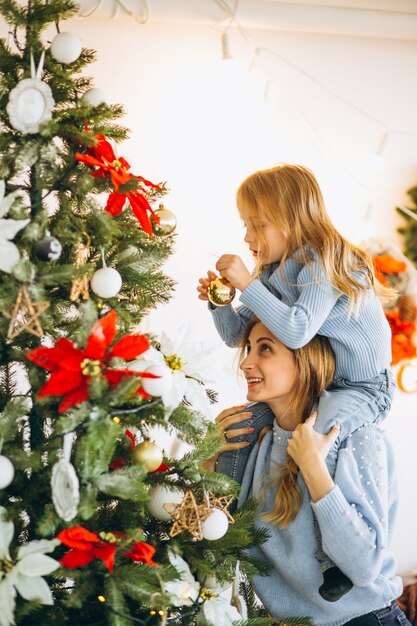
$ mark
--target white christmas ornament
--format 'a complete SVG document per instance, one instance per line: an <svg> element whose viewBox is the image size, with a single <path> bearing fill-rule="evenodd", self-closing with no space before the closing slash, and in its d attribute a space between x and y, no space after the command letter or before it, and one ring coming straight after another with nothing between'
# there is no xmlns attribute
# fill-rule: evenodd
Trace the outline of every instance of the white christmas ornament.
<svg viewBox="0 0 417 626"><path fill-rule="evenodd" d="M54 37L51 43L50 50L53 57L58 62L66 64L72 63L77 60L81 53L82 47L81 40L71 32L61 32Z"/></svg>
<svg viewBox="0 0 417 626"><path fill-rule="evenodd" d="M31 54L31 78L21 80L13 90L9 93L9 101L7 107L10 123L14 128L24 134L30 134L38 132L42 124L48 121L52 118L52 110L55 104L50 87L46 83L41 80L41 76L44 62L45 53L43 50L38 67L36 71L33 56Z"/></svg>
<svg viewBox="0 0 417 626"><path fill-rule="evenodd" d="M206 520L202 522L202 534L204 539L212 541L217 540L224 536L228 529L229 523L226 514L222 511L220 509L214 508Z"/></svg>
<svg viewBox="0 0 417 626"><path fill-rule="evenodd" d="M146 369L145 372L158 376L160 378L150 378L142 377L142 386L146 393L154 397L162 396L169 391L173 383L173 377L171 369L163 363L156 364Z"/></svg>
<svg viewBox="0 0 417 626"><path fill-rule="evenodd" d="M63 458L53 465L51 480L52 494L52 498L55 509L59 516L65 521L70 521L76 517L78 510L78 506L80 498L79 485L79 481L74 468L70 462Z"/></svg>
<svg viewBox="0 0 417 626"><path fill-rule="evenodd" d="M3 455L0 455L0 489L3 489L10 485L13 480L15 472L13 464L8 458Z"/></svg>
<svg viewBox="0 0 417 626"><path fill-rule="evenodd" d="M171 519L171 515L165 510L164 505L167 504L181 504L184 494L182 491L173 491L162 485L157 485L150 490L150 499L146 505L148 510L153 516L162 521L167 521Z"/></svg>
<svg viewBox="0 0 417 626"><path fill-rule="evenodd" d="M97 107L101 104L110 104L110 100L106 92L99 88L92 88L83 94L81 101L84 104L88 104L93 107Z"/></svg>
<svg viewBox="0 0 417 626"><path fill-rule="evenodd" d="M116 269L108 267L103 267L95 272L91 280L90 285L93 292L100 297L104 299L116 296L120 291L122 284L122 277Z"/></svg>

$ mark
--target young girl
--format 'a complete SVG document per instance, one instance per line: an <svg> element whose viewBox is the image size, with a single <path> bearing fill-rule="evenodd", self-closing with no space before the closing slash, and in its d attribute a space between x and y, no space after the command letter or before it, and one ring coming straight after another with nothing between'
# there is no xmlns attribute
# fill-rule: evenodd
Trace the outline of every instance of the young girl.
<svg viewBox="0 0 417 626"><path fill-rule="evenodd" d="M378 295L392 295L375 281L371 260L366 253L351 244L338 233L326 212L321 191L313 173L303 166L286 164L254 173L243 182L237 192L237 205L246 229L245 239L256 261L256 270L253 276L238 255L222 255L215 266L218 272L241 291L240 300L244 305L235 309L231 306L215 308L209 305L218 332L228 346L237 347L248 321L255 316L288 348L296 349L305 345L317 334L328 337L336 358L336 369L333 383L320 397L316 430L326 434L334 423L335 415L340 426L340 442L361 426L382 420L390 408L394 386L389 367L391 359L391 334ZM320 550L317 555L324 579L319 592L326 600L337 601L353 584ZM252 443L270 416L264 405L255 405L248 408L251 414L248 424L235 424L242 439L242 426L250 429ZM207 278L200 278L199 299L207 300L207 288L215 275L209 271ZM243 471L246 459L242 460L245 448L234 451L235 461L230 466ZM262 382L254 379L251 384L256 396L256 385Z"/></svg>

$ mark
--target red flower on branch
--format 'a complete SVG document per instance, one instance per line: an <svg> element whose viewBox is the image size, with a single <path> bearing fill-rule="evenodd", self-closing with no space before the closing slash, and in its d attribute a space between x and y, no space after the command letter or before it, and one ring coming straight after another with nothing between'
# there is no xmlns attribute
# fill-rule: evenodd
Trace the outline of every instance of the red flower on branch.
<svg viewBox="0 0 417 626"><path fill-rule="evenodd" d="M72 569L85 566L96 559L102 560L110 573L113 572L117 547L125 533L93 533L81 526L76 526L63 530L58 534L57 539L66 546L72 548L60 560L61 565L68 569ZM131 549L123 554L124 557L136 562L140 562L154 566L158 565L152 559L156 551L154 547L144 542L134 541Z"/></svg>
<svg viewBox="0 0 417 626"><path fill-rule="evenodd" d="M112 215L121 214L127 199L142 228L148 235L152 235L152 227L148 212L152 215L153 219L159 224L159 218L152 209L147 199L148 191L145 187L160 190L159 186L139 176L129 173L130 165L123 157L117 158L111 145L104 136L100 134L96 136L97 141L94 147L87 149L85 154L78 153L75 155L77 160L95 168L91 175L97 178L110 178L115 190L109 197L105 209ZM140 190L123 193L118 191L120 186L132 180L139 180L143 184Z"/></svg>
<svg viewBox="0 0 417 626"><path fill-rule="evenodd" d="M70 340L63 338L59 339L54 348L40 347L27 353L26 357L39 366L52 372L48 381L39 390L37 398L52 396L64 396L58 410L61 413L87 400L89 396L88 383L92 377L105 377L110 387L118 385L125 376L146 377L156 377L151 374L125 369L112 368L109 363L113 357L120 357L127 360L132 360L148 349L150 344L148 338L143 335L132 335L121 338L109 349L115 338L117 317L114 309L108 314L97 321L93 327L84 350L78 349ZM136 393L147 399L150 397L140 386Z"/></svg>

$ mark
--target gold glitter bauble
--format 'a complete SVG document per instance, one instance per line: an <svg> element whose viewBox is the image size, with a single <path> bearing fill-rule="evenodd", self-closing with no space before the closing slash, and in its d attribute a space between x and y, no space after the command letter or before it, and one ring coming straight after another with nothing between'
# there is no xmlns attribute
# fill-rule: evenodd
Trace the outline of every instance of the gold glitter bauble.
<svg viewBox="0 0 417 626"><path fill-rule="evenodd" d="M218 307L225 306L231 303L235 295L235 289L231 283L227 279L222 277L218 277L211 282L208 288L207 295L210 302L214 305Z"/></svg>
<svg viewBox="0 0 417 626"><path fill-rule="evenodd" d="M169 210L165 208L163 204L160 204L158 209L154 213L159 217L160 223L152 221L152 229L154 234L158 236L166 236L171 235L174 231L176 227L177 223L176 216Z"/></svg>
<svg viewBox="0 0 417 626"><path fill-rule="evenodd" d="M135 447L132 453L133 460L135 464L140 464L144 465L149 472L156 470L162 464L163 460L163 451L150 440L146 440Z"/></svg>

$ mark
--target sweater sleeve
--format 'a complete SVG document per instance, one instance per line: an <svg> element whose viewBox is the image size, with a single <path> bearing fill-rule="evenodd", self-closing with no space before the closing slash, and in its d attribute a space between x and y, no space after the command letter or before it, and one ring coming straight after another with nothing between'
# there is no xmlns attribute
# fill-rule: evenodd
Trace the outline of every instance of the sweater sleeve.
<svg viewBox="0 0 417 626"><path fill-rule="evenodd" d="M393 454L379 427L373 424L359 429L347 438L340 449L334 479L335 487L319 501L311 504L321 530L323 550L356 585L365 586L372 583L380 573L385 550L389 542L397 507L397 490Z"/></svg>
<svg viewBox="0 0 417 626"><path fill-rule="evenodd" d="M317 262L313 262L301 270L297 278L297 286L299 290L299 297L291 307L276 297L258 280L254 280L242 293L240 299L243 304L268 327L271 332L276 336L288 347L294 349L304 346L315 336L329 315L340 295L330 284L320 266Z"/></svg>

